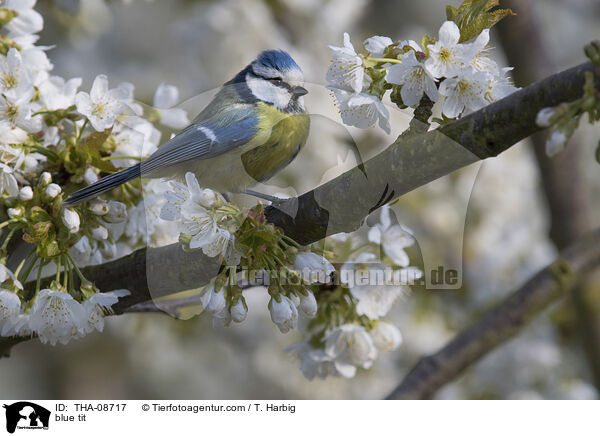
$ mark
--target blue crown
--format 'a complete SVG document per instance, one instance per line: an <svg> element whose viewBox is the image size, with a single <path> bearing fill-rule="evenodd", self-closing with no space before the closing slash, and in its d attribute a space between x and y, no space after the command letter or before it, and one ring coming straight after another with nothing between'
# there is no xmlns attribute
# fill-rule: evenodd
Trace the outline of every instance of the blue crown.
<svg viewBox="0 0 600 436"><path fill-rule="evenodd" d="M297 64L288 53L282 50L265 50L258 55L256 62L266 67L275 69L281 71L296 69L301 70Z"/></svg>

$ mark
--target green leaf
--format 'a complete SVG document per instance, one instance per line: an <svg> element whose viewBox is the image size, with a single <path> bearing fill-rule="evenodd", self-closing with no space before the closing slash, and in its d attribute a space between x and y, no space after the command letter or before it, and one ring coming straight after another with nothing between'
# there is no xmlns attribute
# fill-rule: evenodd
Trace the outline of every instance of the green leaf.
<svg viewBox="0 0 600 436"><path fill-rule="evenodd" d="M37 223L45 221L51 221L51 217L50 216L45 210L38 206L34 206L30 211L29 215L30 219L33 223Z"/></svg>
<svg viewBox="0 0 600 436"><path fill-rule="evenodd" d="M460 30L461 35L460 42L464 42L472 39L476 37L484 30L492 27L505 17L509 15L515 15L511 9L497 9L490 12L490 10L499 6L499 0L465 0L458 9L451 6L446 7L446 13L447 19L456 23Z"/></svg>
<svg viewBox="0 0 600 436"><path fill-rule="evenodd" d="M80 142L79 146L81 151L85 153L92 165L104 172L111 173L115 172L117 170L110 161L103 160L100 151L111 135L111 129L108 129L102 132L93 132L84 137Z"/></svg>
<svg viewBox="0 0 600 436"><path fill-rule="evenodd" d="M109 161L103 160L98 152L94 150L90 154L92 161L92 165L97 168L104 172L113 173L117 171L116 167Z"/></svg>
<svg viewBox="0 0 600 436"><path fill-rule="evenodd" d="M508 15L516 15L510 10L498 10L493 12L484 14L478 17L472 22L461 30L461 38L459 42L467 41L476 37L484 30L492 27Z"/></svg>
<svg viewBox="0 0 600 436"><path fill-rule="evenodd" d="M94 149L99 150L111 134L110 129L102 132L93 132L82 138L80 142L80 146L89 149Z"/></svg>
<svg viewBox="0 0 600 436"><path fill-rule="evenodd" d="M458 16L459 10L454 7L450 5L449 4L446 8L446 17L448 21L455 21L457 16Z"/></svg>
<svg viewBox="0 0 600 436"><path fill-rule="evenodd" d="M424 35L421 41L421 46L423 50L424 50L426 54L429 54L429 51L428 46L435 43L435 39L430 38L428 34Z"/></svg>
<svg viewBox="0 0 600 436"><path fill-rule="evenodd" d="M51 150L42 146L35 144L29 146L34 150L34 151L43 155L50 159L50 160L57 161L60 159L58 155L58 154Z"/></svg>
<svg viewBox="0 0 600 436"><path fill-rule="evenodd" d="M57 241L53 240L51 241L45 241L37 246L37 254L46 259L52 258L60 254L60 250Z"/></svg>

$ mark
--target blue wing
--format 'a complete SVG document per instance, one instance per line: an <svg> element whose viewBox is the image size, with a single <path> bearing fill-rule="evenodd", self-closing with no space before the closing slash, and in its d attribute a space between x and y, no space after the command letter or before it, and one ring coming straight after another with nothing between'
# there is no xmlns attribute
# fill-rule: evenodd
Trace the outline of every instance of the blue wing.
<svg viewBox="0 0 600 436"><path fill-rule="evenodd" d="M258 120L251 111L244 107L236 109L231 109L220 114L218 120L214 118L194 123L187 127L161 147L141 165L141 174L147 174L158 169L164 168L179 164L189 160L198 159L209 159L245 144L255 137L258 129Z"/></svg>

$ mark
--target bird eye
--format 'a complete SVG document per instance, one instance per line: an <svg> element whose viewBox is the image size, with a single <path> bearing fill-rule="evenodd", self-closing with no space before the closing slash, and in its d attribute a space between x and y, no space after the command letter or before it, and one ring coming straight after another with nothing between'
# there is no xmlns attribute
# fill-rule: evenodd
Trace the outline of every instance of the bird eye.
<svg viewBox="0 0 600 436"><path fill-rule="evenodd" d="M270 81L276 84L281 84L283 82L282 78L277 77L275 78L270 79Z"/></svg>

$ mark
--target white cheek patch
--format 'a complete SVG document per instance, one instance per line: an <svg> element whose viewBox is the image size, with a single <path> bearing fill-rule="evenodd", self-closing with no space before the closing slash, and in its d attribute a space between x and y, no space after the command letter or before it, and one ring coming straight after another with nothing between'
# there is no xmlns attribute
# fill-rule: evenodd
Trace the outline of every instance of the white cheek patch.
<svg viewBox="0 0 600 436"><path fill-rule="evenodd" d="M291 93L287 90L277 86L264 79L256 78L253 77L248 74L246 77L246 82L253 95L260 100L274 104L278 109L283 110L289 105L292 97Z"/></svg>

